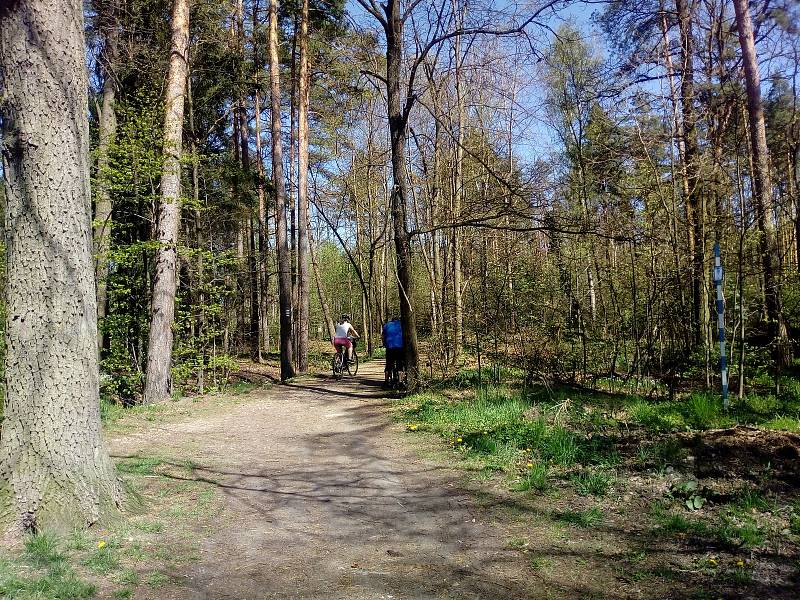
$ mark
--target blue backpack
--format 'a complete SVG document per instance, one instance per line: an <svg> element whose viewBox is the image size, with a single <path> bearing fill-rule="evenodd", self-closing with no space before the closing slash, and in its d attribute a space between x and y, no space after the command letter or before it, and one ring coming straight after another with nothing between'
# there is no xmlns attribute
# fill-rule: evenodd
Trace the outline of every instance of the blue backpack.
<svg viewBox="0 0 800 600"><path fill-rule="evenodd" d="M386 323L383 327L383 336L385 340L385 347L389 349L394 349L403 348L404 345L401 322L398 320L393 320Z"/></svg>

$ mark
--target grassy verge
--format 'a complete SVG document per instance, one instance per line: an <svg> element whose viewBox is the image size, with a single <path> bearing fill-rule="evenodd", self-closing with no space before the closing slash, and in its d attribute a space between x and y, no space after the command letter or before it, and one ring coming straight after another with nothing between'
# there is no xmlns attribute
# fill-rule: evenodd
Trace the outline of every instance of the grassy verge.
<svg viewBox="0 0 800 600"><path fill-rule="evenodd" d="M47 532L27 537L21 550L0 552L0 598L34 600L78 600L94 598L156 597L166 595L171 585L180 586L186 582L179 576L190 562L200 559L196 530L208 526L220 515L222 504L214 484L196 476L194 465L187 461L163 456L136 455L117 460L118 471L129 491L130 504L124 516L113 522L105 522L89 530L60 536Z"/></svg>
<svg viewBox="0 0 800 600"><path fill-rule="evenodd" d="M753 395L724 412L718 397L699 392L673 402L655 402L636 396L570 389L524 388L511 369L502 376L507 385L485 385L489 374L465 371L422 392L395 401L395 414L411 435L429 434L469 475L467 479L481 505L491 508L514 532L509 546L527 553L528 529L535 528L537 538L536 576L552 580L553 586L567 585L565 573L582 572L591 563L604 594L613 593L607 581L621 580L651 591L670 589L675 595L711 592L723 596L735 589L769 589L780 595L800 573L800 563L793 558L800 548L800 497L794 484L798 470L786 458L799 450L796 437L770 430L791 431L798 429L798 416L792 395L778 400ZM571 549L568 557L561 550L566 543ZM759 427L736 428L739 423Z"/></svg>

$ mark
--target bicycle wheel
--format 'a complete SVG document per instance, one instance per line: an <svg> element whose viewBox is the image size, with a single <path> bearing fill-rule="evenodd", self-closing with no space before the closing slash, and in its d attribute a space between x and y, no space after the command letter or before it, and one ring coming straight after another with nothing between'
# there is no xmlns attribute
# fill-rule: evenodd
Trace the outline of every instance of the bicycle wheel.
<svg viewBox="0 0 800 600"><path fill-rule="evenodd" d="M343 358L342 353L337 351L334 355L332 361L332 366L333 374L336 379L341 379L343 375Z"/></svg>
<svg viewBox="0 0 800 600"><path fill-rule="evenodd" d="M354 348L353 351L353 361L351 365L348 361L347 368L349 375L353 376L357 375L359 363L357 354Z"/></svg>

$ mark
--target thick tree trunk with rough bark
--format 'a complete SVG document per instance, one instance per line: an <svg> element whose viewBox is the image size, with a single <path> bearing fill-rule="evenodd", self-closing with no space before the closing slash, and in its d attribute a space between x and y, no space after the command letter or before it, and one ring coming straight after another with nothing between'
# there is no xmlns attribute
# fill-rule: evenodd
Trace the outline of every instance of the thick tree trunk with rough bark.
<svg viewBox="0 0 800 600"><path fill-rule="evenodd" d="M177 278L177 248L181 214L180 193L180 161L182 149L183 118L188 70L189 0L175 0L173 5L172 22L172 38L166 96L166 109L164 127L164 165L161 181L161 201L159 205L156 236L159 246L156 252L146 375L144 402L150 403L169 398L171 394L171 357L173 345L173 326Z"/></svg>
<svg viewBox="0 0 800 600"><path fill-rule="evenodd" d="M401 319L406 353L407 379L411 387L415 386L418 379L418 351L415 315L413 309L413 289L411 241L407 223L407 176L404 153L407 136L407 116L404 112L400 81L402 61L403 31L404 24L400 0L390 0L384 8L386 15L385 31L387 40L386 57L387 102L390 136L393 185L390 196L396 258L396 264Z"/></svg>
<svg viewBox="0 0 800 600"><path fill-rule="evenodd" d="M750 128L753 163L753 203L756 213L756 220L760 235L758 240L764 274L765 296L767 314L770 324L770 336L775 346L775 357L779 366L787 366L790 360L790 350L787 331L782 309L779 276L779 261L776 235L773 220L772 186L769 168L769 160L760 82L760 74L754 42L753 26L747 0L734 0L738 35L741 48L747 95L747 105Z"/></svg>
<svg viewBox="0 0 800 600"><path fill-rule="evenodd" d="M303 0L300 25L299 48L298 139L298 214L297 218L298 228L297 266L298 278L297 291L298 306L297 343L298 353L297 362L299 373L308 372L309 311L308 234L308 214L309 210L308 197L308 156L309 138L308 115L310 96L310 79L308 50L309 0Z"/></svg>
<svg viewBox="0 0 800 600"><path fill-rule="evenodd" d="M276 207L276 248L278 264L280 323L281 380L286 381L294 376L292 335L292 289L290 257L287 245L286 214L286 200L281 133L280 83L279 74L278 39L278 0L270 0L269 9L269 45L270 85L272 112L271 118L272 128L272 160Z"/></svg>
<svg viewBox="0 0 800 600"><path fill-rule="evenodd" d="M0 519L4 527L29 531L44 527L62 529L90 524L98 519L103 508L121 502L121 489L102 441L100 424L96 302L92 247L87 84L82 3L78 1L34 0L0 4L0 78L3 82L3 167L6 185L5 221L7 249L6 386L0 452Z"/></svg>

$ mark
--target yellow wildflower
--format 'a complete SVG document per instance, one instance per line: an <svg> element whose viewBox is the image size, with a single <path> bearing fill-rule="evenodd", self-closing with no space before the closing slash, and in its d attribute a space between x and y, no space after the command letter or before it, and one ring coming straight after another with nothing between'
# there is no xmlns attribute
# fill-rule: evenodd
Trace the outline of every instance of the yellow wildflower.
<svg viewBox="0 0 800 600"><path fill-rule="evenodd" d="M457 439L457 443L462 443L463 441L464 440L460 437L458 438Z"/></svg>
<svg viewBox="0 0 800 600"><path fill-rule="evenodd" d="M717 566L718 562L715 558L710 558L709 561L708 561L711 566Z"/></svg>
<svg viewBox="0 0 800 600"><path fill-rule="evenodd" d="M741 568L742 567L744 566L744 563L741 559L737 561L736 566Z"/></svg>
<svg viewBox="0 0 800 600"><path fill-rule="evenodd" d="M97 544L98 549L100 549L104 548L107 544L105 540L99 540Z"/></svg>
<svg viewBox="0 0 800 600"><path fill-rule="evenodd" d="M526 466L528 467L526 468L533 468L533 463L528 462Z"/></svg>

